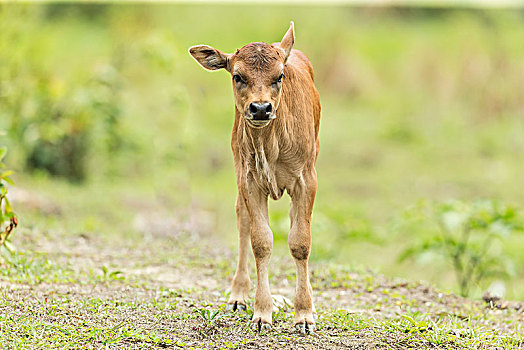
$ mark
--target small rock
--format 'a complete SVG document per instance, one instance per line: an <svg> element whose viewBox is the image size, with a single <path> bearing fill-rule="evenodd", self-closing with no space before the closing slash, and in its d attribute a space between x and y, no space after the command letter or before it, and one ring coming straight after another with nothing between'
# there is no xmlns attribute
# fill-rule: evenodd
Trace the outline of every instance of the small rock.
<svg viewBox="0 0 524 350"><path fill-rule="evenodd" d="M499 300L501 299L500 296L492 294L488 291L487 291L483 294L482 298L485 302L491 305L492 307L496 305Z"/></svg>

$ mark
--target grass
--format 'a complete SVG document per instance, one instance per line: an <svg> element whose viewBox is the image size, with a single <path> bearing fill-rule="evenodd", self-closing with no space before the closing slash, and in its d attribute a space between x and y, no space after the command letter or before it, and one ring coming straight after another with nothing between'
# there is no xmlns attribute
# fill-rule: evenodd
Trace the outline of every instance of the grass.
<svg viewBox="0 0 524 350"><path fill-rule="evenodd" d="M51 347L82 348L116 347L137 348L189 347L198 348L252 348L260 346L303 348L358 346L398 348L413 347L432 347L466 349L517 348L523 344L518 321L510 321L515 315L516 311L501 314L478 303L466 302L468 316L444 310L410 311L410 307L394 315L385 317L376 312L376 307L368 309L363 306L357 311L330 308L321 303L319 328L315 335L304 337L297 335L293 330L292 324L293 314L288 310L275 312L273 330L258 335L249 328L249 313L231 314L224 312L224 299L210 296L210 291L184 291L159 288L132 288L116 282L87 287L85 291L66 285L42 288L34 287L30 290L16 286L3 289L1 303L0 329L5 330L0 337L4 346L18 348L47 348ZM500 329L500 323L510 322L504 329ZM464 305L454 308L459 311Z"/></svg>
<svg viewBox="0 0 524 350"><path fill-rule="evenodd" d="M230 313L225 311L230 279L233 274L235 253L207 233L174 230L167 233L158 222L179 219L174 213L149 217L152 221L144 223L150 230L141 232L141 225L128 227L124 225L108 234L97 234L97 224L91 232L84 232L81 211L55 203L61 209L50 215L43 215L41 210L25 210L19 205L21 218L25 224L13 237L13 243L19 250L11 257L16 263L3 266L0 289L0 343L7 348L167 348L211 348L224 349L268 347L303 348L385 347L394 348L510 349L522 347L524 340L521 332L523 303L506 302L489 304L459 297L449 292L442 292L424 283L389 278L363 267L321 262L311 262L312 283L319 316L318 329L312 336L299 336L293 326L294 265L289 254L276 250L272 258L270 273L272 293L285 302L275 303L273 328L260 334L250 328L251 307L246 312ZM111 197L99 209L111 217L129 209L133 202L117 207L126 194L113 187ZM67 213L80 230L56 230L57 218ZM150 209L143 207L133 215L139 217ZM251 278L255 279L252 263ZM90 205L79 200L78 205ZM64 204L75 202L64 199Z"/></svg>

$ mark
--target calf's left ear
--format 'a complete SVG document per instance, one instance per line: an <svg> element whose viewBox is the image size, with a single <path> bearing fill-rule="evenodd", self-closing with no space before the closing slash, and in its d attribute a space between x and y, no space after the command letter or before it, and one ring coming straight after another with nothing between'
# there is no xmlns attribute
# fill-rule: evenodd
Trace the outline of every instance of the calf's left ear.
<svg viewBox="0 0 524 350"><path fill-rule="evenodd" d="M294 23L295 22L291 21L290 26L288 30L281 41L279 46L283 51L285 56L285 60L286 62L293 47L295 35L294 34Z"/></svg>
<svg viewBox="0 0 524 350"><path fill-rule="evenodd" d="M192 57L203 67L208 70L216 70L224 68L229 71L228 60L231 55L222 52L210 46L206 45L197 45L189 48L189 52Z"/></svg>

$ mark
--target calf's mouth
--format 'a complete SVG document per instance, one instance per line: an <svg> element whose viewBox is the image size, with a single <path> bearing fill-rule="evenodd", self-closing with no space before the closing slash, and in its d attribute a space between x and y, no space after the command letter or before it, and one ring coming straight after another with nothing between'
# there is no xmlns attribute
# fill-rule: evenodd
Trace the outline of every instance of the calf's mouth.
<svg viewBox="0 0 524 350"><path fill-rule="evenodd" d="M248 125L254 128L262 128L270 124L271 121L276 118L276 114L271 114L265 119L256 119L251 115L245 115L245 119L246 119Z"/></svg>

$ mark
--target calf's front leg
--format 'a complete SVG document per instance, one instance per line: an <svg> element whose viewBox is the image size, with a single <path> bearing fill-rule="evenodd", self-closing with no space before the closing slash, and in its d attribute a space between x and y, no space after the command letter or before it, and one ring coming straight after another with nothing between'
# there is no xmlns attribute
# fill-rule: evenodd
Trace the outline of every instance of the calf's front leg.
<svg viewBox="0 0 524 350"><path fill-rule="evenodd" d="M290 214L291 226L288 238L288 243L291 254L295 261L297 274L296 291L294 304L295 312L295 327L302 333L310 332L315 330L316 311L313 303L312 290L309 278L308 266L308 262L311 246L311 228L310 226L314 200L316 192L316 174L314 168L310 173L306 173L298 180L292 193Z"/></svg>
<svg viewBox="0 0 524 350"><path fill-rule="evenodd" d="M227 305L227 310L231 310L235 311L239 309L245 310L250 286L250 280L248 270L248 261L250 245L250 232L249 217L245 201L240 193L239 193L236 204L237 224L239 235L239 254L237 268L232 282L231 293Z"/></svg>
<svg viewBox="0 0 524 350"><path fill-rule="evenodd" d="M272 323L272 299L269 286L268 267L273 245L273 235L269 226L268 213L267 195L260 190L253 181L249 184L249 180L243 194L247 209L249 214L251 246L255 257L257 276L257 282L253 317L252 319L253 327L259 330L263 328L269 328Z"/></svg>

